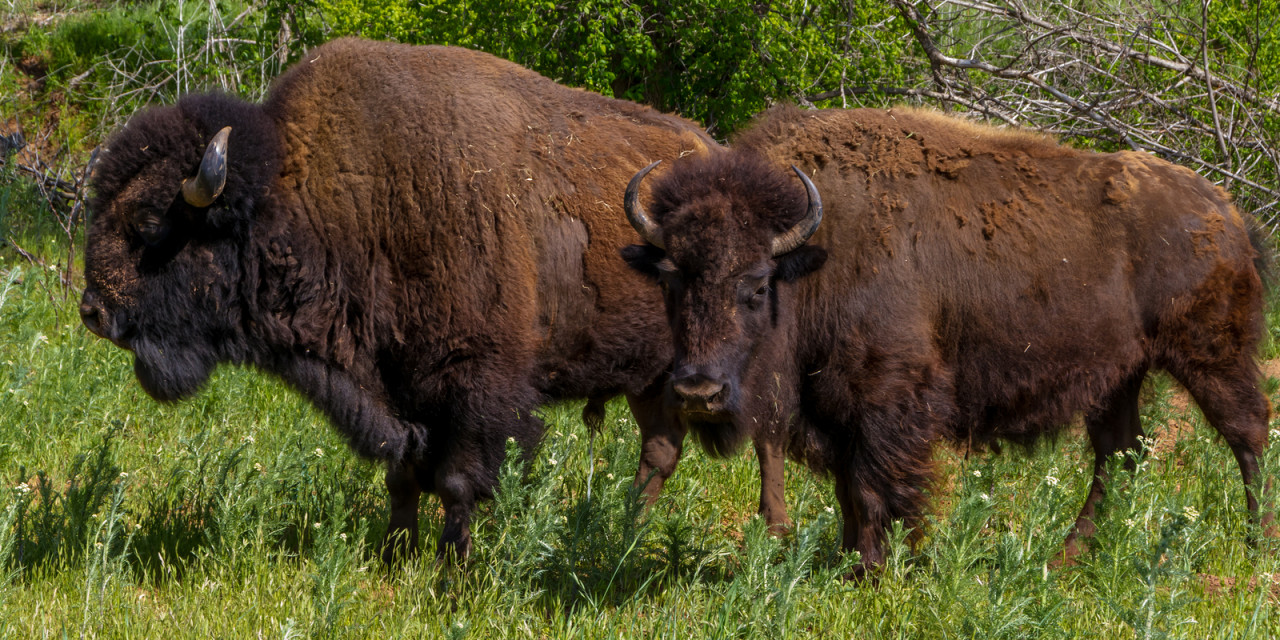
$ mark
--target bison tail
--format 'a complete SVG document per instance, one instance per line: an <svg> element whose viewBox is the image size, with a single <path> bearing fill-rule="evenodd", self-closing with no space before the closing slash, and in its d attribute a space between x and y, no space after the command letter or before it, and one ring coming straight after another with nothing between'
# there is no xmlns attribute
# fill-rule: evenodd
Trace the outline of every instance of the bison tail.
<svg viewBox="0 0 1280 640"><path fill-rule="evenodd" d="M1266 298L1274 305L1280 306L1280 302L1275 294L1275 263L1276 253L1275 240L1255 219L1249 218L1247 230L1250 242L1255 251L1254 266L1262 281Z"/></svg>

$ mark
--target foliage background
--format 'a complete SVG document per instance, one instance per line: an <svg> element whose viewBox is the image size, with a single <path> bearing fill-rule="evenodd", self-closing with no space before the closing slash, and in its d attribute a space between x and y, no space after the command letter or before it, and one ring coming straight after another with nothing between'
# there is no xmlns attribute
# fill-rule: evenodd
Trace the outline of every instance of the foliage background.
<svg viewBox="0 0 1280 640"><path fill-rule="evenodd" d="M1178 388L1157 375L1144 390L1143 423L1154 444L1102 505L1097 543L1075 568L1048 567L1086 491L1091 455L1077 427L1028 455L938 451L947 481L934 496L936 518L916 549L898 543L878 581L851 584L840 579L853 560L836 552L839 529L829 482L789 466L787 498L798 529L777 541L755 517L756 469L750 455L714 461L692 447L655 511L641 515L627 486L637 457L635 427L622 404L610 404L607 433L590 444L572 403L545 408L549 436L528 470L509 466L499 499L478 513L476 558L462 571L416 562L393 574L381 572L372 549L386 524L380 469L352 457L313 409L280 384L248 369L223 369L197 399L171 407L151 403L132 380L127 354L87 335L76 318L87 167L95 146L134 111L193 90L218 89L256 100L306 47L343 35L473 47L522 63L566 84L642 102L698 120L725 139L774 101L833 108L914 102L1054 132L1074 144L1104 151L1139 146L1186 164L1224 185L1271 230L1275 211L1279 0L1188 2L1177 0L919 0L645 1L607 0L191 0L0 0L0 638L80 637L1121 637L1280 637L1277 544L1267 538L1251 549L1235 462ZM439 535L440 517L433 501L424 507L424 541ZM1196 80L1206 69L1244 93ZM1143 55L1185 65L1174 69L1152 65ZM1268 375L1265 389L1274 401L1279 382Z"/></svg>

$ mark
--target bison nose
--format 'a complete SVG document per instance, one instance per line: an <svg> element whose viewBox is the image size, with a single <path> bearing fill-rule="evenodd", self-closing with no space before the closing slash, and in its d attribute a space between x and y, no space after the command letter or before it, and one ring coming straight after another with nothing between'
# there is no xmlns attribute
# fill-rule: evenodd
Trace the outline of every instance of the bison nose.
<svg viewBox="0 0 1280 640"><path fill-rule="evenodd" d="M725 384L702 374L694 374L682 378L673 382L672 389L681 401L681 408L686 411L712 413L724 409Z"/></svg>

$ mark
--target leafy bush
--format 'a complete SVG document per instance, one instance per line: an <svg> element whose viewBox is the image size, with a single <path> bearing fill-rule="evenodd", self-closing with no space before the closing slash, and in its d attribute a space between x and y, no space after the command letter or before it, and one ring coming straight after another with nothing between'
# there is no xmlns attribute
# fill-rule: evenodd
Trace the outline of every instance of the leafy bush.
<svg viewBox="0 0 1280 640"><path fill-rule="evenodd" d="M316 26L304 31L309 45L339 35L354 35L419 44L452 44L484 50L525 65L559 81L608 95L642 102L698 120L720 135L728 134L775 100L805 101L806 97L843 86L895 84L907 75L905 34L885 3L870 0L762 3L739 0L693 2L608 0L559 3L542 0L464 2L401 0L316 0L311 4L276 0Z"/></svg>

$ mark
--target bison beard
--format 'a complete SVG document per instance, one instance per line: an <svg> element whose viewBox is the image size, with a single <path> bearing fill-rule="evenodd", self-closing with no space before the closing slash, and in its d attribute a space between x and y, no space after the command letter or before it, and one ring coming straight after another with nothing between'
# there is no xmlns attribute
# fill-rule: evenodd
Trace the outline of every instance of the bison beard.
<svg viewBox="0 0 1280 640"><path fill-rule="evenodd" d="M215 367L217 362L213 354L205 350L197 348L162 348L149 341L139 341L134 344L134 372L139 383L150 396L163 402L174 402L193 395L205 383Z"/></svg>
<svg viewBox="0 0 1280 640"><path fill-rule="evenodd" d="M391 512L384 558L416 547L419 494L438 493L446 518L437 554L468 552L469 517L476 500L491 496L509 437L530 452L543 434L533 410L552 398L589 398L584 417L598 425L604 399L625 393L644 441L637 477L652 501L677 462L686 431L661 400L671 353L656 295L643 290L642 279L614 259L616 248L634 242L636 235L604 205L649 157L695 154L716 146L695 124L644 107L563 87L517 65L463 49L338 40L314 50L278 80L262 105L220 95L195 95L137 114L109 141L94 174L81 314L88 329L135 353L135 375L150 396L172 402L196 392L219 362L251 364L281 377L319 406L359 454L387 462ZM781 481L781 467L762 463L762 473ZM637 298L650 298L647 313L630 308ZM785 511L773 510L770 522L785 521Z"/></svg>
<svg viewBox="0 0 1280 640"><path fill-rule="evenodd" d="M1148 369L1164 369L1185 386L1235 455L1244 481L1247 506L1256 519L1259 461L1266 446L1269 409L1253 357L1262 331L1263 254L1226 194L1190 171L1140 153L1096 154L1066 148L1034 133L1001 130L912 109L800 111L783 107L768 112L726 152L681 161L654 182L649 213L628 197L628 216L655 244L627 247L622 256L634 269L661 283L676 353L671 388L686 417L723 397L739 399L720 408L716 425L697 424L700 439L718 454L757 424L773 426L762 435L833 478L844 519L842 547L860 552L864 567L883 561L885 530L895 519L918 531L927 488L934 482L933 447L939 442L981 447L1002 440L1028 445L1082 413L1095 454L1095 479L1063 551L1066 560L1085 549L1112 455L1141 447L1137 396ZM802 184L782 168L791 163L810 173L827 212L811 244L779 253L774 239L807 228Z"/></svg>

